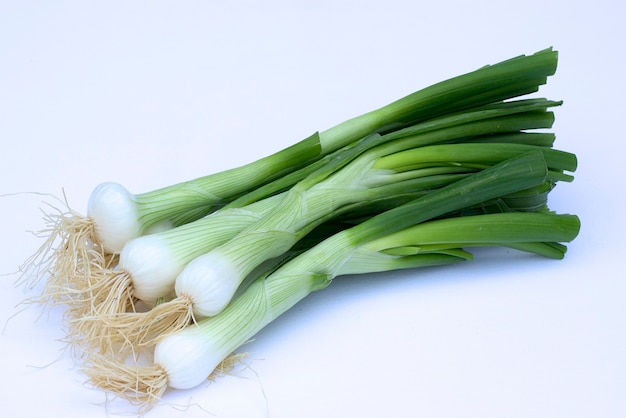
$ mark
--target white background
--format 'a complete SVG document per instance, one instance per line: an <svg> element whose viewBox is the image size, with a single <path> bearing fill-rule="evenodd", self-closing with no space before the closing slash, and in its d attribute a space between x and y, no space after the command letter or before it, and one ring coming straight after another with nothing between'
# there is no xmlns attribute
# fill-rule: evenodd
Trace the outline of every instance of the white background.
<svg viewBox="0 0 626 418"><path fill-rule="evenodd" d="M499 251L478 251L475 262L444 268L337 279L330 288L309 297L258 335L246 348L251 357L250 368L193 390L172 393L148 417L479 417L483 418L626 417L626 275L622 272L624 228L623 214L624 50L626 6L619 0L587 2L531 0L516 2L322 0L252 2L166 1L0 1L0 169L0 273L12 273L42 242L27 231L42 229L42 193L60 196L64 189L72 208L84 214L90 191L101 181L117 181L139 193L243 164L428 85L497 61L553 46L560 51L559 70L540 95L566 101L556 112L557 147L577 153L580 163L574 184L562 184L552 193L551 208L580 215L584 227L563 262ZM23 310L15 305L30 295L14 287L15 275L5 275L1 281L0 414L4 417L64 416L77 417L133 416L132 408L120 400L106 404L105 394L89 387L60 342L61 308L42 315L37 306Z"/></svg>

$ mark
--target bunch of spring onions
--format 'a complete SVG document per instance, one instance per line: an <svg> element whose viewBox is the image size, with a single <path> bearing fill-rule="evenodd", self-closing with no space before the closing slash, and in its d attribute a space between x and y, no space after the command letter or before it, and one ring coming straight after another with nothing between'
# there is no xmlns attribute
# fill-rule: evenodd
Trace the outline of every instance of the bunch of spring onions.
<svg viewBox="0 0 626 418"><path fill-rule="evenodd" d="M382 203L388 199L408 198L434 190L510 157L536 149L543 154L551 171L549 183L543 184L544 189L556 181L569 178L563 171L576 169L576 158L571 154L544 146L526 143L534 136L519 130L550 127L553 117L545 108L556 104L545 100L523 100L486 107L464 113L460 125L449 125L459 119L458 115L440 118L383 136L376 135L368 136L349 149L337 152L337 159L327 163L293 186L289 191L249 205L248 209L227 207L205 218L178 228L132 240L123 250L120 257L121 269L100 282L109 283L117 280L116 292L106 292L107 302L99 304L99 313L80 317L74 323L81 339L96 342L100 349L120 350L117 343L105 348L102 344L131 341L140 346L151 343L152 339L186 326L191 320L216 315L228 304L245 278L262 264L282 255L317 227L343 214L353 215L358 206L365 210L381 210L371 207L372 202ZM169 300L146 312L127 313L131 294L148 304L165 295ZM230 232L240 231L236 236L223 234L224 226L215 235L207 229L208 223L225 222ZM242 222L227 223L233 210L239 215L246 209L248 227ZM254 208L273 208L263 216Z"/></svg>
<svg viewBox="0 0 626 418"><path fill-rule="evenodd" d="M455 263L473 258L464 247L500 245L557 259L565 254L563 243L574 239L580 226L577 216L552 214L547 207L547 196L558 181L572 182L577 157L553 147L555 136L547 131L555 121L551 109L562 102L521 96L536 92L557 69L557 53L550 48L528 56L519 56L427 87L388 105L316 134L286 149L244 166L135 196L118 184L106 183L94 189L85 217L70 209L48 216L48 239L23 268L29 286L46 277L42 302L67 305L68 341L85 362L85 371L92 384L146 406L154 404L168 387L189 388L200 384L242 344L312 291L326 288L336 276ZM142 366L131 363L143 355L154 356L154 365Z"/></svg>
<svg viewBox="0 0 626 418"><path fill-rule="evenodd" d="M498 212L495 205L487 204L495 213L480 214L478 210L485 203L497 201L500 197L541 186L550 175L542 152L529 151L478 172L335 233L302 252L286 256L278 267L271 267L262 274L256 276L228 306L218 314L198 321L181 330L167 335L155 344L153 365L129 364L110 354L92 352L87 356L85 371L94 385L138 403L143 407L152 405L161 398L167 388L186 389L202 384L224 362L229 363L231 353L245 343L265 326L312 292L326 288L336 276L341 275L440 265L471 259L471 253L462 247L500 245L557 259L563 257L566 248L560 243L571 241L577 235L580 225L577 216L555 214L548 211L530 212L508 211Z"/></svg>

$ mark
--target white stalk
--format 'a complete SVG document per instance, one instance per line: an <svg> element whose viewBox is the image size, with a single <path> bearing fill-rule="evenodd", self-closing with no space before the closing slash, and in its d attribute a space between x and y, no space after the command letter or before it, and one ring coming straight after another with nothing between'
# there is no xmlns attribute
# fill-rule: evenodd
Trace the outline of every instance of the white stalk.
<svg viewBox="0 0 626 418"><path fill-rule="evenodd" d="M188 389L196 386L206 380L213 370L229 353L224 353L216 346L214 341L203 339L197 326L190 326L179 332L167 337L158 344L155 351L155 363L164 369L168 378L168 386L177 389Z"/></svg>
<svg viewBox="0 0 626 418"><path fill-rule="evenodd" d="M178 297L189 297L193 303L193 311L197 319L215 315L224 309L235 293L241 281L242 273L233 262L218 251L212 251L195 259L189 263L175 280L175 292Z"/></svg>
<svg viewBox="0 0 626 418"><path fill-rule="evenodd" d="M135 196L118 183L108 182L99 185L95 188L90 197L88 204L88 217L93 220L96 237L102 244L105 250L111 253L117 253L121 251L126 242L133 238L138 237L141 233L141 225L138 220Z"/></svg>
<svg viewBox="0 0 626 418"><path fill-rule="evenodd" d="M172 294L174 278L185 268L185 261L173 256L171 249L166 240L157 234L142 236L129 241L124 247L120 254L119 268L131 274L133 285L133 296L149 304L154 303L158 298Z"/></svg>
<svg viewBox="0 0 626 418"><path fill-rule="evenodd" d="M180 298L187 298L192 301L194 315L197 319L216 315L224 309L232 298L243 280L257 267L272 257L267 257L268 248L272 249L275 256L279 256L288 250L297 240L294 234L289 231L273 230L261 230L246 233L211 251L192 260L177 277L175 283L175 293ZM235 241L237 245L232 247L227 244Z"/></svg>

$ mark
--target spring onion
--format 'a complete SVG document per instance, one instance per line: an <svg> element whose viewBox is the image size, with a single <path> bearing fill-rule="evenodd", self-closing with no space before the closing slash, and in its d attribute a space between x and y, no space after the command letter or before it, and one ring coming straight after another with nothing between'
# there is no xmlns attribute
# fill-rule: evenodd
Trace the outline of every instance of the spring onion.
<svg viewBox="0 0 626 418"><path fill-rule="evenodd" d="M69 341L83 354L90 383L148 407L159 399L167 388L192 388L237 358L231 354L268 324L312 292L326 288L337 276L451 264L474 259L468 248L479 246L502 246L555 259L564 258L566 245L577 236L581 224L576 216L555 214L548 209L548 195L558 182L572 182L577 163L576 155L554 148L555 135L547 131L555 120L551 110L562 102L521 96L536 92L556 70L557 52L547 49L528 56L519 56L427 87L390 104L315 134L285 149L246 165L138 195L130 192L119 183L107 182L96 187L88 200L86 217L68 208L45 215L48 238L23 267L22 283L33 284L48 275L41 301L68 304ZM149 365L137 364L144 356L153 357Z"/></svg>
<svg viewBox="0 0 626 418"><path fill-rule="evenodd" d="M560 259L565 249L550 244L571 241L578 234L579 222L576 216L547 213L510 213L456 217L433 220L446 214L502 196L537 186L544 182L548 174L544 158L540 152L534 151L510 159L460 180L415 200L375 216L353 227L337 233L271 272L258 278L218 315L203 320L166 337L158 343L154 352L154 364L145 366L127 365L96 354L90 357L85 371L94 385L147 406L159 400L167 387L182 389L191 388L205 381L219 364L264 327L313 291L325 289L337 275L452 263L472 258L461 246L501 245L546 255L541 246L561 248L561 253L552 255Z"/></svg>
<svg viewBox="0 0 626 418"><path fill-rule="evenodd" d="M543 112L537 113L535 108L538 102L533 103L530 117L527 111L528 103L524 102L517 117L499 116L486 119L485 110L473 113L481 115L481 120L475 121L464 114L463 119L472 121L459 126L448 127L450 118L446 119L445 128L435 129L436 124L430 121L428 130L418 135L416 127L411 127L413 135L394 135L392 140L365 138L360 145L367 150L353 160L344 157L334 160L341 169L334 173L334 164L328 163L292 188L266 218L254 224L230 241L194 259L182 271L176 280L176 298L149 311L130 315L110 315L106 318L96 315L85 316L75 321L94 330L87 335L94 335L102 351L117 344L106 341L111 338L131 342L134 346L152 345L151 336L158 338L183 326L192 320L216 314L227 305L245 277L262 262L279 256L320 223L348 208L354 211L354 203L365 202L400 192L428 190L456 179L456 175L472 172L517 154L533 149L543 152L552 170L550 175L557 180L570 180L562 171L575 169L576 161L574 155L549 148L523 144L471 143L459 143L410 148L417 144L451 141L461 138L473 138L496 131L550 126L553 120L550 116L546 124L545 101L540 101ZM217 268L233 269L222 254L229 252L237 264L236 274L216 273L207 270ZM351 154L360 149L357 145L344 153ZM506 113L511 113L512 105L506 103ZM302 208L307 208L308 214L302 213ZM414 165L407 169L407 161ZM119 300L117 293L112 299ZM164 290L161 296L168 296Z"/></svg>
<svg viewBox="0 0 626 418"><path fill-rule="evenodd" d="M174 279L191 260L225 242L246 226L259 218L257 207L261 206L266 213L270 209L269 200L274 205L286 185L298 180L312 184L339 169L357 164L353 160L371 148L377 149L373 156L394 153L398 174L390 176L385 187L377 187L364 194L365 188L357 193L353 184L342 194L344 199L357 203L350 205L335 203L328 205L321 199L320 209L335 217L343 211L355 211L359 205L398 193L406 195L408 191L425 190L443 185L458 176L476 170L458 157L445 156L451 160L428 157L435 154L424 147L424 158L435 161L433 167L421 167L407 177L407 170L396 151L411 147L440 143L471 142L470 148L486 150L483 158L489 153L501 152L502 145L491 143L480 145L480 138L506 137L506 143L521 146L505 155L520 152L531 135L527 130L550 127L554 120L553 114L546 109L562 104L544 99L525 99L509 102L500 102L416 124L383 136L372 135L339 150L300 170L240 197L224 208L193 222L162 232L136 238L127 243L120 254L120 260L115 269L92 269L88 275L75 275L76 280L69 290L77 302L72 317L72 335L81 335L80 340L95 340L101 351L117 344L106 341L115 333L119 339L141 345L148 335L164 335L167 329L175 329L186 325L194 315L190 298L178 298L176 303L161 304L147 314L117 315L128 310L135 311L133 302L136 298L150 307L174 294ZM406 161L418 161L417 157L407 154ZM393 172L381 165L382 172L386 175ZM338 191L326 193L322 187L322 195L331 196ZM572 170L573 164L564 161L564 166ZM274 195L259 201L260 195ZM407 180L416 174L420 177L412 181ZM549 154L564 154L549 149ZM376 175L378 183L384 178ZM301 228L301 232L306 233L307 228ZM251 262L249 269L255 268Z"/></svg>

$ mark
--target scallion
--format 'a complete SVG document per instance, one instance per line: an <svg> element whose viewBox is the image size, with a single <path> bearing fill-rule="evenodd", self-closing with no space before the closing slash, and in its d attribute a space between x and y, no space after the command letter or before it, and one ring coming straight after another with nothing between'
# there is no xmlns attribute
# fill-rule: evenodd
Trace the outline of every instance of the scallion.
<svg viewBox="0 0 626 418"><path fill-rule="evenodd" d="M125 365L97 354L91 357L85 370L93 385L147 405L157 402L167 387L183 389L194 387L204 381L221 362L269 323L313 291L325 289L337 275L453 263L471 258L471 254L460 248L464 246L487 245L515 246L528 243L531 251L545 242L568 242L576 237L580 222L576 216L548 213L512 213L454 217L447 219L431 220L456 210L541 184L547 176L547 169L541 152L530 152L474 174L406 204L382 213L353 227L335 234L268 274L257 279L218 315L203 320L167 337L157 344L154 354L154 365L138 367ZM508 233L512 229L520 234Z"/></svg>
<svg viewBox="0 0 626 418"><path fill-rule="evenodd" d="M513 156L532 150L543 153L550 165L551 172L575 171L577 161L573 155L561 151L531 145L478 143L468 144L451 143L439 146L433 153L430 146L413 149L411 145L431 142L426 134L386 142L368 149L343 167L345 160L337 160L340 170L333 172L333 164L328 164L294 186L268 215L251 225L229 241L191 260L176 279L176 298L161 304L150 311L133 316L117 315L104 319L104 326L122 339L139 345L151 343L149 336L154 335L161 337L192 320L217 314L227 305L243 281L253 269L265 261L281 255L314 228L348 208L353 209L355 204L408 192L427 191L441 186L456 179L455 175L471 173ZM441 136L439 131L431 131L436 138L454 138L454 136ZM407 170L405 161L413 161L415 166ZM88 317L78 321L98 321L97 317ZM96 331L97 336L112 334ZM420 160L420 150L424 150L424 157ZM438 157L443 152L444 158Z"/></svg>
<svg viewBox="0 0 626 418"><path fill-rule="evenodd" d="M574 154L554 148L555 134L544 131L554 125L553 109L563 102L523 96L537 91L556 70L557 52L547 49L528 56L519 56L427 87L390 104L313 135L285 149L247 165L140 194L131 193L118 183L104 183L93 189L85 217L69 208L45 215L48 238L38 252L25 263L21 282L32 285L48 275L41 301L67 304L68 339L85 359L90 383L147 407L153 405L168 387L183 389L196 386L222 365L233 360L232 353L276 318L312 292L326 288L337 276L451 264L474 259L470 249L477 246L501 246L556 259L564 258L567 243L575 238L581 225L577 216L555 214L548 209L548 196L558 182L571 182L578 163ZM153 363L143 366L126 362L153 353Z"/></svg>

